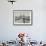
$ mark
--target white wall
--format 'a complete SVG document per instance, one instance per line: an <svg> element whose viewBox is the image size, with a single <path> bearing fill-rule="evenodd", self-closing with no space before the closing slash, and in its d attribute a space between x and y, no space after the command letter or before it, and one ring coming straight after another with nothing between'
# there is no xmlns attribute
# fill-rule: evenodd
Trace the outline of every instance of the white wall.
<svg viewBox="0 0 46 46"><path fill-rule="evenodd" d="M34 40L41 41L39 40L44 40L42 41L46 40L46 0L17 0L15 4L14 2L14 5L13 5L6 0L0 0L0 40L12 40L10 39L14 40L17 36L18 33L21 32L25 32L31 34L31 38ZM13 10L33 10L33 25L31 26L14 26L13 23Z"/></svg>

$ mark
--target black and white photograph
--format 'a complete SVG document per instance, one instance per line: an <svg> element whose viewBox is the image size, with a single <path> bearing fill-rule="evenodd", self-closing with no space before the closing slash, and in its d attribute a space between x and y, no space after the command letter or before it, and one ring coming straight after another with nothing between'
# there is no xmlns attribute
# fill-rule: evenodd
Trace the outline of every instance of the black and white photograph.
<svg viewBox="0 0 46 46"><path fill-rule="evenodd" d="M14 10L13 13L13 23L16 24L31 24L31 23L32 19L31 21L32 14L32 10Z"/></svg>

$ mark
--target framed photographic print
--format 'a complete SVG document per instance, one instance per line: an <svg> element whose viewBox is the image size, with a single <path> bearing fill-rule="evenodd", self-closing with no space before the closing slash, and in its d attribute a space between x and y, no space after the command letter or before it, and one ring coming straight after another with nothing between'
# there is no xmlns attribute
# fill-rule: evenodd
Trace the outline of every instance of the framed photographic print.
<svg viewBox="0 0 46 46"><path fill-rule="evenodd" d="M32 10L13 10L13 24L16 25L32 25Z"/></svg>

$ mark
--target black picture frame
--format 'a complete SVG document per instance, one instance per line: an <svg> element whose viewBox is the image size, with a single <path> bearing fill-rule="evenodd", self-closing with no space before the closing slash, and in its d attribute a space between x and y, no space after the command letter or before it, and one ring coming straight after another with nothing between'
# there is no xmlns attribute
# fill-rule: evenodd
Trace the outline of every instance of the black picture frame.
<svg viewBox="0 0 46 46"><path fill-rule="evenodd" d="M18 26L21 26L22 25L22 26L27 26L28 25L29 26L29 25L32 26L33 23L33 11L32 10L13 10L13 25L18 25ZM16 16L18 16L19 19L19 12L20 14L22 13L23 14L25 13L26 14L27 11L27 14L31 14L27 16L30 16L31 19L30 20L31 23L29 23L27 22L27 23L20 23L21 21L20 22L16 23L15 19L16 20L15 18L17 18ZM24 17L20 17L20 18L24 18ZM18 13L17 12L18 12ZM23 13L22 12L23 12ZM29 12L30 12L30 13ZM28 18L28 17L27 17ZM29 20L29 19L28 20Z"/></svg>

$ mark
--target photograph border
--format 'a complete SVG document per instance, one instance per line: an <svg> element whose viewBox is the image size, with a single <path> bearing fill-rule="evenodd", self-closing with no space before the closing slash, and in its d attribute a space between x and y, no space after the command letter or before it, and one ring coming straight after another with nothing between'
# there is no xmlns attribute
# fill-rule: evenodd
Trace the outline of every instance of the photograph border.
<svg viewBox="0 0 46 46"><path fill-rule="evenodd" d="M22 26L32 26L33 24L33 10L13 10L13 25ZM14 11L31 11L31 24L14 24Z"/></svg>

